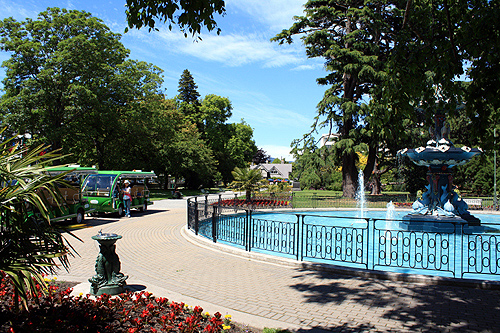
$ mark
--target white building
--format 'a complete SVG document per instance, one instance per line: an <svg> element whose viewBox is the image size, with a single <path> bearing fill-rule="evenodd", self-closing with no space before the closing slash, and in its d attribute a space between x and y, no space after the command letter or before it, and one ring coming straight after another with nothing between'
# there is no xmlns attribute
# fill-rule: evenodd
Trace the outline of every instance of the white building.
<svg viewBox="0 0 500 333"><path fill-rule="evenodd" d="M266 163L264 164L253 165L249 168L254 169L259 169L261 172L263 177L267 179L272 178L278 178L289 179L290 175L292 171L292 164L283 164L285 163L275 164Z"/></svg>
<svg viewBox="0 0 500 333"><path fill-rule="evenodd" d="M320 148L326 145L326 146L330 147L337 141L340 136L340 134L336 133L332 133L330 134L323 134L320 139L319 144L319 146Z"/></svg>

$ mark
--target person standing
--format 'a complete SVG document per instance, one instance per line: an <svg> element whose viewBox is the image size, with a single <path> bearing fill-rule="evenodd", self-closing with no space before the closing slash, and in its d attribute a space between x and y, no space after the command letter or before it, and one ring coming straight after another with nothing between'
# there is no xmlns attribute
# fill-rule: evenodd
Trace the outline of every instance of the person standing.
<svg viewBox="0 0 500 333"><path fill-rule="evenodd" d="M132 198L130 183L128 180L125 180L124 183L123 195L123 199L125 211L125 215L129 218L130 218L130 210Z"/></svg>

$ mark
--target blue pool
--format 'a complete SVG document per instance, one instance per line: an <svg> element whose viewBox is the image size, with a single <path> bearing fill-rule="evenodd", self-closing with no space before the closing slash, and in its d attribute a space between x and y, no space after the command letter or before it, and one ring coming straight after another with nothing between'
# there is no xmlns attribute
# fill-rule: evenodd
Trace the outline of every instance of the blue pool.
<svg viewBox="0 0 500 333"><path fill-rule="evenodd" d="M481 227L470 227L450 224L438 232L420 231L409 231L400 227L400 221L407 212L398 211L388 220L385 211L367 211L361 219L358 211L287 211L266 213L248 212L241 214L223 214L199 220L199 233L218 242L229 244L250 251L265 253L305 261L324 263L354 268L470 279L493 280L500 281L500 215L478 214L474 213L481 221Z"/></svg>

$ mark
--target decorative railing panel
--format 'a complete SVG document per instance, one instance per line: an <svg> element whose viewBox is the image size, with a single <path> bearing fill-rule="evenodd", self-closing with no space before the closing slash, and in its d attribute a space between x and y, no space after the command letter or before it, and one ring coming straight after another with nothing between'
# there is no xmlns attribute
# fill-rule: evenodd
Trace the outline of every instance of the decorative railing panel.
<svg viewBox="0 0 500 333"><path fill-rule="evenodd" d="M251 218L251 242L250 247L253 249L257 249L294 256L297 256L297 223L277 221L273 221L256 218Z"/></svg>
<svg viewBox="0 0 500 333"><path fill-rule="evenodd" d="M248 231L246 225L247 220L248 220L246 215L239 215L220 215L217 219L217 239L223 241L245 247L246 243L247 245Z"/></svg>
<svg viewBox="0 0 500 333"><path fill-rule="evenodd" d="M375 229L373 242L374 264L374 268L386 267L403 268L447 272L453 274L455 266L456 251L455 250L455 235L450 233L419 232L415 231L387 230L379 230Z"/></svg>
<svg viewBox="0 0 500 333"><path fill-rule="evenodd" d="M333 226L319 225L304 223L304 233L305 233L302 259L319 259L332 261L335 263L343 262L363 265L365 269L368 268L366 241L367 237L367 227L353 227Z"/></svg>
<svg viewBox="0 0 500 333"><path fill-rule="evenodd" d="M477 234L466 234L464 237L465 244L464 249L464 273L479 274L500 274L500 235L493 235L485 234L481 235Z"/></svg>

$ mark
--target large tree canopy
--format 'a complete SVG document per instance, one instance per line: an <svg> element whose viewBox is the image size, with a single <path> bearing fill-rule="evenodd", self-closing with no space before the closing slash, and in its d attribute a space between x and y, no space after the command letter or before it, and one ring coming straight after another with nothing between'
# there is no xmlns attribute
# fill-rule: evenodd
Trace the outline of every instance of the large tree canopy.
<svg viewBox="0 0 500 333"><path fill-rule="evenodd" d="M305 16L296 18L297 22L289 30L284 30L273 39L282 43L286 42L291 43L293 35L301 35L309 57L324 57L325 67L329 72L327 76L318 79L318 83L330 86L318 106L318 115L315 122L320 126L326 126L331 130L333 126L337 127L341 136L334 146L336 151L342 157L343 189L344 196L354 197L356 190L358 173L356 167L357 151L369 150L369 164L365 171L365 179L371 174L378 148L378 141L393 137L392 132L398 126L389 126L395 118L388 114L384 106L378 97L381 93L381 85L387 75L387 63L394 40L394 25L402 20L396 7L386 2L367 3L358 0L348 1L324 1L310 0L305 5ZM373 143L367 145L362 142ZM372 97L369 101L366 96Z"/></svg>
<svg viewBox="0 0 500 333"><path fill-rule="evenodd" d="M145 101L161 95L162 71L153 65L127 59L129 51L121 44L119 35L113 33L98 19L85 12L53 8L39 14L38 20L28 19L24 22L17 22L12 19L6 19L0 23L0 48L11 53L12 57L2 64L7 68L7 75L3 82L5 92L0 101L3 121L12 132L29 133L35 141L51 145L52 149L62 148L64 153L72 153L71 159L87 165L95 164L106 170L122 164L119 157L130 158L130 149L121 151L115 148L145 145L144 129L150 126L144 123L151 119L143 106ZM132 155L133 160L137 160L136 155Z"/></svg>
<svg viewBox="0 0 500 333"><path fill-rule="evenodd" d="M27 19L23 22L18 22L11 18L0 21L0 50L11 52L11 58L2 63L6 70L6 77L3 82L5 93L2 97L1 106L5 116L4 120L16 131L23 133L28 132L35 138L51 145L53 149L61 148L65 139L72 134L67 130L79 126L82 118L86 116L91 103L95 105L108 102L115 105L123 102L116 99L116 95L108 93L108 86L115 73L116 67L123 63L129 53L119 41L119 35L113 33L98 19L85 12L61 10L57 8L51 8L39 14L38 20ZM107 98L101 98L104 93Z"/></svg>
<svg viewBox="0 0 500 333"><path fill-rule="evenodd" d="M455 113L466 112L472 123L484 131L476 135L486 143L491 142L491 129L499 123L492 115L498 114L498 104L489 92L498 90L498 52L491 51L490 44L499 45L498 20L489 23L500 15L498 1L474 0L461 0L451 4L446 1L418 1L404 0L366 2L359 0L336 1L312 0L305 3L305 16L295 18L297 22L289 29L285 30L272 39L281 43L292 42L295 35L302 36L308 57L323 57L328 74L317 82L329 86L318 106L318 114L315 125L338 129L340 137L334 146L334 151L342 158L343 190L345 196L353 196L356 183L356 151L368 151L368 163L364 170L365 180L375 171L382 147L393 152L404 142L408 141L407 133L415 126L428 127L436 111ZM469 61L471 82L466 90L463 85L456 82L459 75L463 74L465 61ZM418 119L416 109L424 110L424 119ZM464 101L468 102L465 108L458 108Z"/></svg>
<svg viewBox="0 0 500 333"><path fill-rule="evenodd" d="M144 26L149 28L149 30L155 29L156 19L169 25L170 30L172 26L177 24L187 37L188 32L193 35L200 33L202 28L205 27L210 31L216 29L217 33L220 34L220 28L217 28L217 24L214 18L214 14L225 15L225 4L224 0L206 0L202 1L174 0L127 0L127 11L126 11L128 23L130 28L140 28Z"/></svg>

